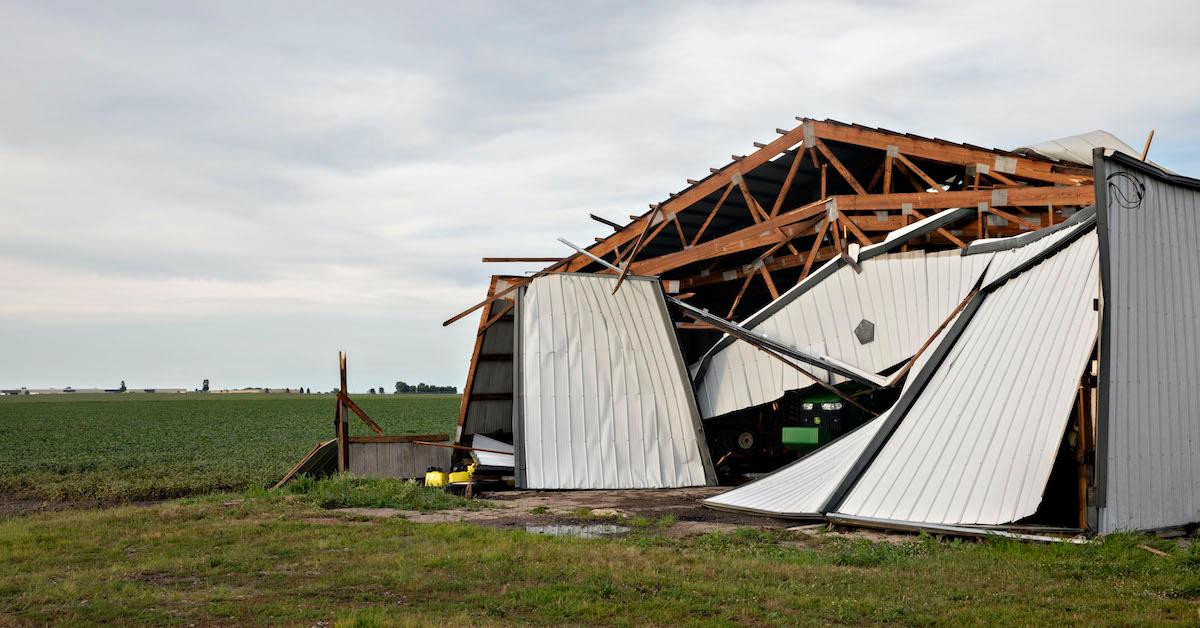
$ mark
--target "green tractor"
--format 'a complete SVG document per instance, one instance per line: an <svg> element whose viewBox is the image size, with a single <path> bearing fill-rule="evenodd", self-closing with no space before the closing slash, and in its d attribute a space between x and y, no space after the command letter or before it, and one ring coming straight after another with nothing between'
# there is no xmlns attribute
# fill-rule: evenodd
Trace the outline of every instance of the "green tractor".
<svg viewBox="0 0 1200 628"><path fill-rule="evenodd" d="M705 421L705 430L718 474L727 477L770 472L831 442L872 418L859 407L840 396L819 388L789 391L779 400ZM875 391L847 389L844 394L860 405L873 408L886 408L894 402L898 390Z"/></svg>
<svg viewBox="0 0 1200 628"><path fill-rule="evenodd" d="M841 397L826 392L805 397L791 404L788 424L781 427L781 442L784 447L795 450L802 455L810 452L846 433L861 423L859 419L860 411L846 403Z"/></svg>

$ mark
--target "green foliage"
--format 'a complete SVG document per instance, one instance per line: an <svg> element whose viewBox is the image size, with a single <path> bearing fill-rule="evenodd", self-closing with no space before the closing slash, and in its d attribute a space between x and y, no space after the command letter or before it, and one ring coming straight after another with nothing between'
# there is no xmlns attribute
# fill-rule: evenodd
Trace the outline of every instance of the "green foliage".
<svg viewBox="0 0 1200 628"><path fill-rule="evenodd" d="M896 543L753 529L683 538L648 532L612 539L575 539L463 524L418 525L400 518L352 518L316 507L308 496L357 489L353 480L340 484L300 480L295 496L273 491L257 499L235 500L218 495L151 506L49 513L0 520L0 624L229 625L343 625L347 626L545 624L596 625L1155 625L1196 622L1199 582L1192 540L1172 541L1125 535L1082 546L1017 543L1006 540L953 542L915 536ZM1165 558L1136 547L1141 543L1169 553Z"/></svg>
<svg viewBox="0 0 1200 628"><path fill-rule="evenodd" d="M331 438L334 397L326 395L196 394L167 395L99 394L0 397L0 487L0 491L56 500L137 501L169 498L218 491L237 491L274 482L318 441ZM459 396L377 396L357 400L367 413L390 433L453 433L459 404ZM352 420L352 433L367 434L366 427Z"/></svg>
<svg viewBox="0 0 1200 628"><path fill-rule="evenodd" d="M360 478L349 476L332 477L315 480L306 476L302 476L282 488L288 493L303 496L307 502L324 509L357 507L376 508L392 508L425 511L457 509L476 510L482 506L481 502L452 494L437 488L428 488L408 480Z"/></svg>

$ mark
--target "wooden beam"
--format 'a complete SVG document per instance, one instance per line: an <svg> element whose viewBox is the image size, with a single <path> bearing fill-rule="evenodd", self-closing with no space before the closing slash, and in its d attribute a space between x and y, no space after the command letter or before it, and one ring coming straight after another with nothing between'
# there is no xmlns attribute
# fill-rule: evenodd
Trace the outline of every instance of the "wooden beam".
<svg viewBox="0 0 1200 628"><path fill-rule="evenodd" d="M886 194L891 193L892 188L893 157L891 151L888 151L885 157L884 168L883 185L882 192Z"/></svg>
<svg viewBox="0 0 1200 628"><path fill-rule="evenodd" d="M443 322L442 325L447 326L457 321L478 309L490 304L494 301L501 298L520 287L529 283L532 279L550 272L552 267L537 273L530 277L513 280L513 284L499 292L492 295Z"/></svg>
<svg viewBox="0 0 1200 628"><path fill-rule="evenodd" d="M620 231L623 227L622 225L599 216L595 214L589 214L590 218L596 221L606 225L614 229L614 231Z"/></svg>
<svg viewBox="0 0 1200 628"><path fill-rule="evenodd" d="M772 300L779 299L780 294L769 272L765 266L759 266L759 270L767 286L769 293L771 294Z"/></svg>
<svg viewBox="0 0 1200 628"><path fill-rule="evenodd" d="M732 178L738 187L750 212L752 217L756 223L766 219L769 217L751 193L746 184L744 178L741 174L737 174Z"/></svg>
<svg viewBox="0 0 1200 628"><path fill-rule="evenodd" d="M355 414L367 425L367 427L377 434L383 434L383 429L366 414L349 396L343 389L338 394L338 398Z"/></svg>
<svg viewBox="0 0 1200 628"><path fill-rule="evenodd" d="M995 208L989 207L987 211L1005 219L1022 225L1032 230L1037 230L1042 228L1042 226L1023 219L1007 212Z"/></svg>
<svg viewBox="0 0 1200 628"><path fill-rule="evenodd" d="M679 220L678 213L671 217L676 228L680 241L681 248L688 249L689 244Z"/></svg>
<svg viewBox="0 0 1200 628"><path fill-rule="evenodd" d="M814 137L882 150L895 145L898 151L911 156L938 162L963 166L986 164L994 169L1023 178L1065 185L1082 185L1091 181L1091 177L1086 168L1069 168L1070 172L1062 172L1063 167L1048 162L945 142L833 123L801 118L802 125L809 124ZM996 168L997 163L1003 167Z"/></svg>
<svg viewBox="0 0 1200 628"><path fill-rule="evenodd" d="M971 190L953 191L934 194L923 192L864 195L848 195L836 196L837 208L843 211L897 209L908 203L919 209L945 209L976 206L981 202L992 204L993 194L1002 191L1007 198L1003 203L996 203L997 206L1044 206L1048 205L1085 206L1094 203L1094 189L1090 186L1021 186L1013 188L999 188L991 190Z"/></svg>
<svg viewBox="0 0 1200 628"><path fill-rule="evenodd" d="M755 274L748 274L745 278L731 305L728 313L725 318L732 319L737 308Z"/></svg>
<svg viewBox="0 0 1200 628"><path fill-rule="evenodd" d="M830 198L842 214L855 211L896 210L910 204L916 216L924 217L919 210L935 210L976 206L982 202L992 203L994 194L1001 192L1007 196L1003 206L1021 205L1030 206L1085 206L1094 202L1094 188L1090 186L1051 187L1033 186L1023 186L998 190L968 190L937 193L920 192L864 195L839 195ZM771 245L785 240L808 235L817 225L816 217L825 213L825 199L778 215L763 222L718 237L686 250L636 262L633 266L633 272L646 275L658 275L689 264ZM957 244L963 242L942 228L939 232Z"/></svg>
<svg viewBox="0 0 1200 628"><path fill-rule="evenodd" d="M690 246L695 246L705 232L711 222L735 187L732 180L726 187L724 192L708 215L698 231L690 242Z"/></svg>
<svg viewBox="0 0 1200 628"><path fill-rule="evenodd" d="M966 247L966 243L951 233L947 229L940 227L935 230L952 242L961 249ZM925 219L926 217L914 208L911 213L919 219Z"/></svg>
<svg viewBox="0 0 1200 628"><path fill-rule="evenodd" d="M690 289L742 279L757 272L757 267L752 265L744 265L736 269L693 276L679 280L681 289L685 286ZM773 256L764 261L761 266L772 272L800 267L807 262L808 254L792 255ZM829 246L819 248L817 254L813 257L814 261L824 261L837 256L837 251Z"/></svg>
<svg viewBox="0 0 1200 628"><path fill-rule="evenodd" d="M845 225L848 230L853 234L862 246L868 246L873 244L872 240L860 229L858 225L839 210L838 213L839 219L838 223Z"/></svg>
<svg viewBox="0 0 1200 628"><path fill-rule="evenodd" d="M804 261L802 271L798 281L803 281L808 275L817 257L820 246L825 236L831 225L830 221L824 220L817 232L811 247Z"/></svg>
<svg viewBox="0 0 1200 628"><path fill-rule="evenodd" d="M515 301L510 301L498 312L484 321L477 332L477 336L482 336L486 331L492 325L501 319L514 309Z"/></svg>
<svg viewBox="0 0 1200 628"><path fill-rule="evenodd" d="M564 258L558 257L483 257L481 263L507 263L530 262L558 262Z"/></svg>
<svg viewBox="0 0 1200 628"><path fill-rule="evenodd" d="M684 210L728 184L734 172L749 172L803 141L803 126L797 126L736 163L722 169L675 197L664 202L660 207L663 214L669 216ZM627 226L620 232L614 234L602 242L590 247L590 252L599 255L607 254L616 246L632 241L651 219L648 213ZM565 270L569 272L576 271L592 263L586 256L575 254L567 262Z"/></svg>
<svg viewBox="0 0 1200 628"><path fill-rule="evenodd" d="M834 167L846 182L859 194L867 194L867 192L857 180L822 140L816 139L814 143L817 148Z"/></svg>
<svg viewBox="0 0 1200 628"><path fill-rule="evenodd" d="M615 294L620 287L628 273L635 257L647 241L647 235L654 225L654 217L659 214L661 205L656 205L652 210L648 219L645 223L641 233L638 237L628 255L622 267L622 270L614 287L612 294ZM568 269L570 268L570 264L568 264Z"/></svg>
<svg viewBox="0 0 1200 628"><path fill-rule="evenodd" d="M446 434L425 434L421 435L388 435L366 436L349 436L349 443L402 443L418 441L444 441L451 440L450 436Z"/></svg>
<svg viewBox="0 0 1200 628"><path fill-rule="evenodd" d="M1155 132L1152 128L1145 142L1144 148L1140 156L1140 161L1146 161L1151 144L1154 137Z"/></svg>
<svg viewBox="0 0 1200 628"><path fill-rule="evenodd" d="M461 400L458 419L459 433L464 424L469 404L469 397L473 384L478 365L478 359L482 351L483 339L482 337L486 328L486 323L489 318L489 310L480 313L480 321L477 331L477 337L474 345ZM499 280L499 276L491 276L486 296L490 298L495 294L497 284Z"/></svg>
<svg viewBox="0 0 1200 628"><path fill-rule="evenodd" d="M773 217L778 214L788 193L789 192L803 155L803 146L801 145L794 153L791 165L770 212L770 216Z"/></svg>
<svg viewBox="0 0 1200 628"><path fill-rule="evenodd" d="M895 159L901 162L906 168L910 170L924 181L933 191L940 193L945 191L941 186L901 153L897 153Z"/></svg>

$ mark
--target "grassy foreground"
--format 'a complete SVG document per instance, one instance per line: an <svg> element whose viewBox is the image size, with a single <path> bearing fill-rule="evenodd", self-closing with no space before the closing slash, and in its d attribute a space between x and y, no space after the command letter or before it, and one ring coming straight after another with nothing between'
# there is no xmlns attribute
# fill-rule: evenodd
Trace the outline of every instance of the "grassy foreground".
<svg viewBox="0 0 1200 628"><path fill-rule="evenodd" d="M950 624L977 623L1087 625L1197 622L1200 593L1200 548L1167 541L1118 536L1090 546L1046 546L1006 542L954 543L918 538L900 545L780 532L744 531L676 539L638 528L629 538L597 540L548 537L461 524L421 525L398 519L357 519L315 507L309 499L261 494L243 502L215 496L151 506L48 513L0 521L0 623L235 624L339 622L343 625L482 625L521 622L548 624ZM1171 555L1158 556L1135 547L1148 542Z"/></svg>
<svg viewBox="0 0 1200 628"><path fill-rule="evenodd" d="M93 395L0 396L0 493L27 495L52 500L132 501L195 495L216 491L237 491L274 482L318 441L331 438L334 398L330 395L176 395ZM458 395L357 395L356 400L388 433L453 433L459 405ZM367 434L365 426L353 419L352 430Z"/></svg>

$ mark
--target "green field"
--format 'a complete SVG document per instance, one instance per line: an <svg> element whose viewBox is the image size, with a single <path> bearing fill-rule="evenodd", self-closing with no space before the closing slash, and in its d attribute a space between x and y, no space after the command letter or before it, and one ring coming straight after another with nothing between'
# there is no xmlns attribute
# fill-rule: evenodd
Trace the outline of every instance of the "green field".
<svg viewBox="0 0 1200 628"><path fill-rule="evenodd" d="M332 438L333 395L190 394L176 395L90 395L49 395L0 397L0 494L27 496L56 500L138 501L193 495L216 491L236 491L272 484L318 441ZM354 400L390 434L454 433L460 397L456 395L357 395ZM351 419L355 433L369 433L357 419Z"/></svg>
<svg viewBox="0 0 1200 628"><path fill-rule="evenodd" d="M516 623L634 625L958 625L969 624L1078 625L1197 624L1200 619L1200 546L1191 538L1172 541L1120 534L1084 546L962 541L911 536L876 542L860 537L751 528L699 534L674 533L682 524L675 516L610 520L632 528L626 537L593 540L532 535L521 528L528 524L596 523L588 509L563 516L538 508L510 515L500 501L469 500L406 481L353 478L301 479L276 492L264 489L316 441L330 437L332 396L121 396L0 398L0 492L91 503L195 495L153 504L0 515L0 625L86 624L149 625L499 625ZM458 396L360 396L360 404L391 433L453 431ZM423 524L338 511L346 506L428 511L454 509L521 517L516 524Z"/></svg>
<svg viewBox="0 0 1200 628"><path fill-rule="evenodd" d="M1127 625L1196 623L1200 588L1200 546L1121 536L1088 546L953 542L914 537L899 545L821 535L751 530L674 539L647 528L622 539L589 541L462 524L416 524L399 519L372 519L336 514L274 495L233 503L219 496L150 506L40 514L0 521L0 624L307 625L340 620L345 625L492 625L518 623L592 625ZM1136 547L1146 542L1169 554L1161 557Z"/></svg>

